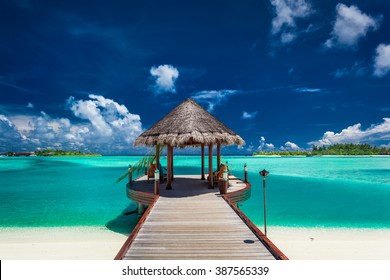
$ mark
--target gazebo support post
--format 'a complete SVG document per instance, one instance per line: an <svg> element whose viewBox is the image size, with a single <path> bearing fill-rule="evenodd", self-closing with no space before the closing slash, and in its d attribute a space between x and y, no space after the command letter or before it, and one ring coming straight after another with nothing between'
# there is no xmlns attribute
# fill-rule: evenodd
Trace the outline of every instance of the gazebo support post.
<svg viewBox="0 0 390 280"><path fill-rule="evenodd" d="M167 144L167 178L167 183L166 188L167 190L171 190L172 188L171 184L172 178L172 154L171 150L172 148L170 144Z"/></svg>
<svg viewBox="0 0 390 280"><path fill-rule="evenodd" d="M171 180L174 181L174 168L173 153L174 149L175 148L171 147Z"/></svg>
<svg viewBox="0 0 390 280"><path fill-rule="evenodd" d="M217 168L219 171L219 169L221 162L221 145L218 141L217 146Z"/></svg>
<svg viewBox="0 0 390 280"><path fill-rule="evenodd" d="M209 144L208 148L209 152L209 189L213 189L214 188L213 181L213 172L212 161L213 151L212 153L213 148L213 144Z"/></svg>
<svg viewBox="0 0 390 280"><path fill-rule="evenodd" d="M201 144L201 180L205 180L205 171L204 156L205 156L204 149L204 144Z"/></svg>
<svg viewBox="0 0 390 280"><path fill-rule="evenodd" d="M157 143L156 146L156 168L159 169L160 159L159 149L159 145ZM163 174L162 175L160 171L160 180L161 182L161 177Z"/></svg>

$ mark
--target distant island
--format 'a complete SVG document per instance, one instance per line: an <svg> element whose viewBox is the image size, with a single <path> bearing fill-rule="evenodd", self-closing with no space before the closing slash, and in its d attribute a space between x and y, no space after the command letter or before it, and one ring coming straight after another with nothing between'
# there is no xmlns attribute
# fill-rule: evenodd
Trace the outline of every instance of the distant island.
<svg viewBox="0 0 390 280"><path fill-rule="evenodd" d="M253 155L258 156L312 156L335 155L390 155L390 148L382 147L371 146L368 144L334 144L336 145L325 146L319 147L314 145L311 151L259 151L254 153Z"/></svg>
<svg viewBox="0 0 390 280"><path fill-rule="evenodd" d="M32 152L13 152L11 151L3 153L0 155L7 156L100 156L102 155L91 152L72 151L58 150L53 150L49 149L47 150L43 150Z"/></svg>

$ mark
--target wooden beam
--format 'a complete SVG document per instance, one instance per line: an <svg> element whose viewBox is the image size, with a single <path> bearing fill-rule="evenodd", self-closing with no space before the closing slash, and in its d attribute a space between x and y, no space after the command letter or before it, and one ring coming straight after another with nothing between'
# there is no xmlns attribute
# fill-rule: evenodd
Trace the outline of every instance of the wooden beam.
<svg viewBox="0 0 390 280"><path fill-rule="evenodd" d="M219 171L219 167L221 163L221 144L219 143L217 143L217 168Z"/></svg>
<svg viewBox="0 0 390 280"><path fill-rule="evenodd" d="M166 189L168 189L168 190L172 189L171 183L172 179L172 155L171 150L172 148L170 144L167 144L167 178L167 182Z"/></svg>
<svg viewBox="0 0 390 280"><path fill-rule="evenodd" d="M205 180L205 171L204 156L205 156L204 149L204 144L201 144L201 180Z"/></svg>
<svg viewBox="0 0 390 280"><path fill-rule="evenodd" d="M156 168L159 169L160 159L159 149L159 145L156 144ZM161 177L162 173L161 175L160 173L160 179Z"/></svg>
<svg viewBox="0 0 390 280"><path fill-rule="evenodd" d="M174 162L173 157L174 151L173 153L174 149L175 148L171 147L171 175L172 173L171 178L171 180L174 181Z"/></svg>
<svg viewBox="0 0 390 280"><path fill-rule="evenodd" d="M160 157L159 152L159 145L156 145L156 168L158 168L159 162L159 155Z"/></svg>
<svg viewBox="0 0 390 280"><path fill-rule="evenodd" d="M209 152L209 189L213 189L214 188L213 181L213 173L212 158L213 154L212 150L213 148L213 144L209 144L208 148Z"/></svg>

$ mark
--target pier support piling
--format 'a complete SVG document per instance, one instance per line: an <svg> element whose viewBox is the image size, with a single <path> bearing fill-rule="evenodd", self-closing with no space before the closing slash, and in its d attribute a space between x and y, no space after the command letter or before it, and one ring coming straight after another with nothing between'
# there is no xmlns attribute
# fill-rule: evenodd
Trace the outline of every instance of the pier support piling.
<svg viewBox="0 0 390 280"><path fill-rule="evenodd" d="M142 216L145 211L145 205L140 203L139 202L137 207L138 211L138 216Z"/></svg>

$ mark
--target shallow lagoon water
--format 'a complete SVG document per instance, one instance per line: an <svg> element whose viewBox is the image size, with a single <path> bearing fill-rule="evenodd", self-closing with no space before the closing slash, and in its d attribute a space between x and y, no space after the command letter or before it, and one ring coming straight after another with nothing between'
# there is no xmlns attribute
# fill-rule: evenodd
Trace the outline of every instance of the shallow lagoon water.
<svg viewBox="0 0 390 280"><path fill-rule="evenodd" d="M265 168L270 172L267 182L267 221L269 225L278 226L313 227L390 228L390 157L266 157L224 156L222 161L228 161L234 175L243 178L243 164L248 164L249 180L252 185L252 194L250 199L239 206L258 226L263 224L263 193L262 180L257 172ZM141 157L137 156L104 156L102 157L50 157L0 158L0 227L105 226L112 230L122 232L130 231L137 221L136 215L122 215L127 211L135 209L135 204L126 198L125 181L115 184L116 179L126 171L128 165L136 163ZM175 156L175 174L200 174L200 156ZM164 156L161 161L164 166Z"/></svg>

